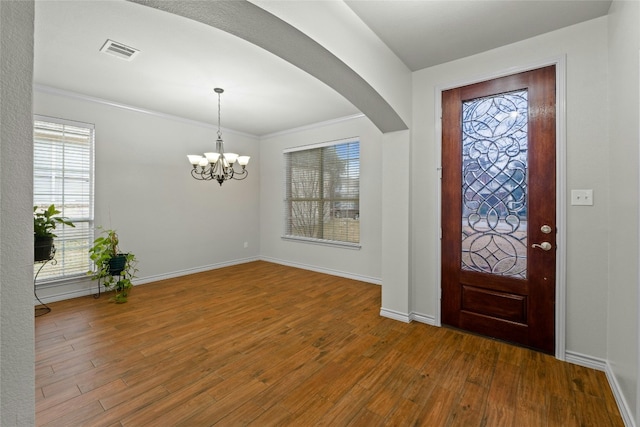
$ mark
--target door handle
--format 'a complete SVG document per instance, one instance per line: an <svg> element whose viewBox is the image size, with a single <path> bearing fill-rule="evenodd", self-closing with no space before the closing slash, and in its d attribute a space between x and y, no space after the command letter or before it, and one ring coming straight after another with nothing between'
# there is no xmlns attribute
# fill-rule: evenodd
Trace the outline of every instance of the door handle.
<svg viewBox="0 0 640 427"><path fill-rule="evenodd" d="M543 242L539 244L532 244L532 248L539 248L545 251L549 251L552 247L552 244L548 242Z"/></svg>

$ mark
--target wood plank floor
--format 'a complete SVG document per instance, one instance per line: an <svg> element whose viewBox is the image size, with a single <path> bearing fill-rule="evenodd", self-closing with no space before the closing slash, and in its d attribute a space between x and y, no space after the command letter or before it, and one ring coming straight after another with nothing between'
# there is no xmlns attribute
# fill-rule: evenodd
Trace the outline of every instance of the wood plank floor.
<svg viewBox="0 0 640 427"><path fill-rule="evenodd" d="M84 297L50 304L52 312L36 319L36 417L38 426L273 426L499 426L624 426L604 373L562 362L543 354L458 331L416 323L406 324L379 316L380 286L264 262L255 262L135 287L127 304L110 304L107 298Z"/></svg>

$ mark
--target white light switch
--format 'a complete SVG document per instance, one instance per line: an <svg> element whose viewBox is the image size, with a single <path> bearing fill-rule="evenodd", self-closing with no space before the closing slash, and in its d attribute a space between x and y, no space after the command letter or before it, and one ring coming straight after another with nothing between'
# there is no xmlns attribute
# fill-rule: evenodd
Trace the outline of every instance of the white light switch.
<svg viewBox="0 0 640 427"><path fill-rule="evenodd" d="M593 189L585 189L583 190L571 190L571 204L574 205L590 206L593 205Z"/></svg>

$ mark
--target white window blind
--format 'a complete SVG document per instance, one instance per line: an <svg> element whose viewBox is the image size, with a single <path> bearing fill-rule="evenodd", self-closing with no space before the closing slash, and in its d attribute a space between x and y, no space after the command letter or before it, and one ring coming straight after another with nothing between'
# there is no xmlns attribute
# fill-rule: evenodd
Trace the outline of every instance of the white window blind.
<svg viewBox="0 0 640 427"><path fill-rule="evenodd" d="M53 232L58 236L53 240L56 249L54 261L46 264L38 276L38 283L54 280L65 279L85 274L91 267L88 251L92 244L93 237L94 203L94 125L42 116L34 116L34 206L45 208L52 204L74 223L75 228L59 224ZM42 264L34 264L34 274Z"/></svg>
<svg viewBox="0 0 640 427"><path fill-rule="evenodd" d="M284 212L285 224L285 238L358 246L360 240L359 183L360 160L359 141L352 139L289 149L284 151L286 169L285 174L285 195Z"/></svg>

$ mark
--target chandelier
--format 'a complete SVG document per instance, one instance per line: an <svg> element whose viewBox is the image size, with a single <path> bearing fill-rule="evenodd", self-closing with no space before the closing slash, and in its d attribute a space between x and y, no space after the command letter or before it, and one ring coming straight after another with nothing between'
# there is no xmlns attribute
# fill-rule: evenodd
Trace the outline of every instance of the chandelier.
<svg viewBox="0 0 640 427"><path fill-rule="evenodd" d="M205 181L216 180L221 185L226 181L231 179L240 180L245 179L248 174L246 167L250 158L249 156L240 156L235 153L230 153L224 152L224 144L222 138L220 123L220 94L225 91L220 88L213 89L218 95L218 127L216 145L216 151L204 153L204 156L198 155L187 155L188 158L193 167L191 171L192 178ZM236 163L240 165L242 169L238 170L233 167Z"/></svg>

